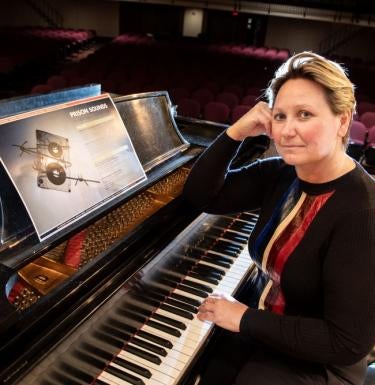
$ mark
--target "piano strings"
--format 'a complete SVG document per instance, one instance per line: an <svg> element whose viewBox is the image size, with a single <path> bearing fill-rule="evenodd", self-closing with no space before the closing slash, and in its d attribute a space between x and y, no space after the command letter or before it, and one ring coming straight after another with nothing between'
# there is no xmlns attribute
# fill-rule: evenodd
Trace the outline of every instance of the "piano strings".
<svg viewBox="0 0 375 385"><path fill-rule="evenodd" d="M128 201L85 229L83 239L81 233L76 234L72 239L62 243L46 253L20 270L18 280L10 292L8 299L18 310L22 311L33 305L40 298L48 293L100 254L104 252L113 244L172 200L181 194L183 186L189 171L186 166L175 171L142 193ZM68 262L72 260L71 252L71 243L76 248L78 237L80 242L79 253L75 250L74 263Z"/></svg>

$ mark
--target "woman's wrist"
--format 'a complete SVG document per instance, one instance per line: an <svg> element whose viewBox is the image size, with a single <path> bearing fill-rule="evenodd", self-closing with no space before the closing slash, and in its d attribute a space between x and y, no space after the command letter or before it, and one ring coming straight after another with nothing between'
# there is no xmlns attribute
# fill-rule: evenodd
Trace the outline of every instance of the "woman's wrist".
<svg viewBox="0 0 375 385"><path fill-rule="evenodd" d="M226 131L226 134L232 139L236 141L243 141L245 138L236 130L234 126L230 126Z"/></svg>

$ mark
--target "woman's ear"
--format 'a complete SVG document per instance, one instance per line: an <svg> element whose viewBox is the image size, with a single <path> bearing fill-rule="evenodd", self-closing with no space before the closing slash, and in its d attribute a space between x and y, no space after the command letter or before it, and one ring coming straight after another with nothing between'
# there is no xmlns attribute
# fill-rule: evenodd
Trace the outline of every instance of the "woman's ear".
<svg viewBox="0 0 375 385"><path fill-rule="evenodd" d="M351 113L348 111L344 111L340 116L340 124L338 132L338 135L341 137L345 137L349 129L351 123L352 117Z"/></svg>

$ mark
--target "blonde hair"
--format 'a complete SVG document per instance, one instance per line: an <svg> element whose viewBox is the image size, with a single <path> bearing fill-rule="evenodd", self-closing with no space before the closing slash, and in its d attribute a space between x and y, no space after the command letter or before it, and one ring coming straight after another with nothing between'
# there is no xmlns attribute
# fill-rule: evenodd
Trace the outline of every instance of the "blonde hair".
<svg viewBox="0 0 375 385"><path fill-rule="evenodd" d="M302 78L311 80L321 85L325 93L328 104L332 112L336 115L346 112L350 112L352 119L356 106L356 102L354 94L354 86L348 78L345 69L339 64L314 53L305 51L291 57L279 67L265 92L272 109L277 95L280 89L285 82L290 79ZM349 133L349 129L342 141L347 144Z"/></svg>

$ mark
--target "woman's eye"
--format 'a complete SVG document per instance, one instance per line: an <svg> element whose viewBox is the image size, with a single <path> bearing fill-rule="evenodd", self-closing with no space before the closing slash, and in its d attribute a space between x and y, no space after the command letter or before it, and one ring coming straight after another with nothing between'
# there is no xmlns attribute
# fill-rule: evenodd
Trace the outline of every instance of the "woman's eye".
<svg viewBox="0 0 375 385"><path fill-rule="evenodd" d="M312 114L310 112L302 110L302 111L299 112L299 116L303 119L306 119L312 116Z"/></svg>
<svg viewBox="0 0 375 385"><path fill-rule="evenodd" d="M284 120L285 118L285 114L281 113L278 113L274 115L274 120L279 121Z"/></svg>

